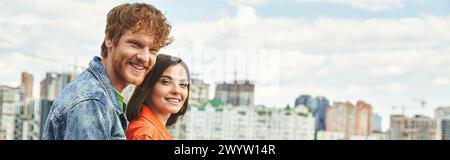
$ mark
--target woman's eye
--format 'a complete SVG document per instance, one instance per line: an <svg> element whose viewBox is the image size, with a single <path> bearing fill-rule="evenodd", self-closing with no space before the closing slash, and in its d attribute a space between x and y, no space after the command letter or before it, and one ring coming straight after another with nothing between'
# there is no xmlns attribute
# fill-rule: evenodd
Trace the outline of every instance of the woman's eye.
<svg viewBox="0 0 450 160"><path fill-rule="evenodd" d="M161 84L168 85L170 84L170 80L164 79L161 81L163 83Z"/></svg>
<svg viewBox="0 0 450 160"><path fill-rule="evenodd" d="M188 84L182 84L184 83L180 84L181 88L187 88L188 86Z"/></svg>

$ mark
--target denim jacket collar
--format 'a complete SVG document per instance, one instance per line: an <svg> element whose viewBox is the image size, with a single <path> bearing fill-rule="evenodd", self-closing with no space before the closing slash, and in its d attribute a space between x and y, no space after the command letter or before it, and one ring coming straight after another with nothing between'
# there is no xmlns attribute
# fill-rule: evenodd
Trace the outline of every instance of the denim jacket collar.
<svg viewBox="0 0 450 160"><path fill-rule="evenodd" d="M116 112L120 113L118 114L123 114L123 112L120 108L120 105L114 90L114 88L110 79L104 67L101 62L102 59L100 58L101 57L95 56L91 62L89 63L89 67L88 69L100 82L102 86L102 87L109 96L110 97L116 97L111 99L114 104ZM125 109L125 104L124 107Z"/></svg>

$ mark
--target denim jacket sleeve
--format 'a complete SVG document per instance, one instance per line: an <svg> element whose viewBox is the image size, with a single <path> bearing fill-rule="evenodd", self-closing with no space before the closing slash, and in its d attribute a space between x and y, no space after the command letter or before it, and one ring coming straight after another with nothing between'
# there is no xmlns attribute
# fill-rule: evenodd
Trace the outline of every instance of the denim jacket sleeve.
<svg viewBox="0 0 450 160"><path fill-rule="evenodd" d="M64 139L89 140L101 140L112 139L111 135L111 130L113 121L116 116L114 116L114 110L108 108L100 101L94 99L92 100L87 100L79 103L67 112L66 123L66 127L64 135Z"/></svg>

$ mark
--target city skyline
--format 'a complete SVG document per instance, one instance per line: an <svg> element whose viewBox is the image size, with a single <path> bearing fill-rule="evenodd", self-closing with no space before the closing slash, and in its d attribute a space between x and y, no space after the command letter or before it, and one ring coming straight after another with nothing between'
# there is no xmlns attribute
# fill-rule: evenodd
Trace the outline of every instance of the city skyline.
<svg viewBox="0 0 450 160"><path fill-rule="evenodd" d="M442 0L389 0L385 1L363 0L358 2L349 0L338 1L328 0L289 0L285 1L259 0L244 1L236 0L228 0L177 2L171 0L149 1L167 15L173 27L174 43L160 52L184 58L194 73L199 73L202 79L209 84L236 79L249 79L255 81L255 103L281 107L287 104L293 106L295 98L302 94L327 97L332 101L356 101L363 100L371 103L375 113L379 113L383 118L383 131L386 127L389 115L401 113L401 109L392 109L392 106L406 106L405 114L410 115L417 113L432 116L433 108L450 105L450 100L445 96L449 94L450 86L450 35L447 30L450 26L450 2ZM64 72L73 70L72 64L85 67L93 56L99 56L106 16L108 9L123 1L57 1L46 0L40 1L0 2L0 6L10 6L0 12L0 34L5 35L0 38L0 67L5 71L0 75L1 85L16 86L20 85L20 72L26 71L34 75L33 96L37 96L40 81L45 77L46 72ZM427 102L423 113L417 98Z"/></svg>
<svg viewBox="0 0 450 160"><path fill-rule="evenodd" d="M246 104L236 106L216 98L206 101L201 97L206 94L202 90L206 87L203 83L199 85L190 86L197 89L196 93L199 97L189 100L198 104L191 106L186 118L171 128L171 133L178 139L309 139L315 139L320 140L324 139L333 140L345 139L354 140L380 140L389 139L393 140L402 139L410 140L437 139L448 139L448 122L450 107L441 107L434 110L434 118L420 115L416 115L410 118L404 115L390 115L389 131L382 132L377 128L381 125L380 119L376 120L377 114L372 112L372 106L367 102L359 101L355 104L348 102L335 102L327 108L325 120L327 124L324 129L314 130L318 120L314 115L320 101L327 101L325 97L313 97L306 95L301 95L296 101L296 107L272 108L261 105ZM46 118L51 105L58 94L74 75L70 73L47 73L46 79L41 81L41 88L45 89L40 94L40 99L31 99L27 98L28 89L26 88L33 76L22 72L22 83L21 87L0 86L0 123L0 139L39 139L39 133L42 129L42 125ZM238 95L239 99L249 97L243 89ZM209 135L195 134L194 127L197 132L199 128ZM229 94L226 99L232 98L234 94ZM203 122L213 122L205 126ZM244 134L235 134L239 130Z"/></svg>

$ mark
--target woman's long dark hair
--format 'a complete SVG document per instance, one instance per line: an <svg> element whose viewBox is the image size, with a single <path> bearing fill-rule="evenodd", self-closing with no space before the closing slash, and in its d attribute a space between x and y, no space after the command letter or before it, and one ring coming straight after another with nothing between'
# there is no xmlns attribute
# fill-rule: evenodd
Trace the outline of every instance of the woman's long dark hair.
<svg viewBox="0 0 450 160"><path fill-rule="evenodd" d="M131 121L139 117L140 110L143 104L149 97L155 85L161 76L164 71L170 66L179 64L183 66L186 71L188 80L190 82L190 74L189 70L187 66L180 58L167 55L163 54L158 54L155 65L151 71L146 76L142 84L138 85L135 89L129 101L127 108L126 114L129 121ZM188 94L186 98L185 102L179 112L175 113L176 114L171 114L167 121L166 126L173 125L178 119L178 117L184 115L187 109L188 105L189 94L190 88L190 84L187 86Z"/></svg>

